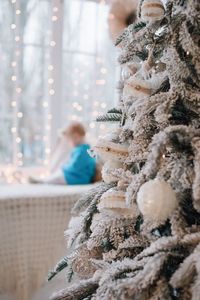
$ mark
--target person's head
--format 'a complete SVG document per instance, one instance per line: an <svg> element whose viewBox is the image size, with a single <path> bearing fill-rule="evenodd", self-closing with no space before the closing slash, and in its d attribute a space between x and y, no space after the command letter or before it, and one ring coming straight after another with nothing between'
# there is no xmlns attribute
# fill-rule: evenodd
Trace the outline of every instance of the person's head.
<svg viewBox="0 0 200 300"><path fill-rule="evenodd" d="M81 123L77 122L72 122L68 127L63 130L63 134L67 139L69 143L73 146L76 146L83 143L85 138L86 132L84 127Z"/></svg>

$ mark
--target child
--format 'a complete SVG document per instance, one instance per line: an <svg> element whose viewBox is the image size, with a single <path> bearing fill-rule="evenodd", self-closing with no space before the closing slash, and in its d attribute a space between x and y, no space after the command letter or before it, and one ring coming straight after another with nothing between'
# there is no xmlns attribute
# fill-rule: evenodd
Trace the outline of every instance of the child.
<svg viewBox="0 0 200 300"><path fill-rule="evenodd" d="M33 183L60 184L67 184L71 185L78 184L88 184L92 182L95 176L96 168L96 163L95 159L91 157L88 153L90 147L85 141L85 136L86 132L82 124L77 122L73 122L63 132L64 137L66 138L68 142L73 148L70 157L69 161L63 164L60 170L52 174L47 178L42 180L38 180L32 177L30 180Z"/></svg>

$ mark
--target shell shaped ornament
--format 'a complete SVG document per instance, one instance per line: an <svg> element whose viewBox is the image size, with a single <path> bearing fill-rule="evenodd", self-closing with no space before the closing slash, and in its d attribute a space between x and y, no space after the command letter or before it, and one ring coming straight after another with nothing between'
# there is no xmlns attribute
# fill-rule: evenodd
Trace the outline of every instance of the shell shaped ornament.
<svg viewBox="0 0 200 300"><path fill-rule="evenodd" d="M144 0L141 7L141 20L147 23L153 23L160 20L164 17L165 11L165 9L162 1L158 0Z"/></svg>
<svg viewBox="0 0 200 300"><path fill-rule="evenodd" d="M96 144L93 148L94 152L100 156L103 160L108 161L106 160L123 161L121 162L125 161L128 156L129 152L128 151L129 146L127 143L123 143L123 144L118 141L119 139L120 130L116 132L112 133L103 137L99 138Z"/></svg>
<svg viewBox="0 0 200 300"><path fill-rule="evenodd" d="M165 221L173 212L177 207L178 204L175 192L168 183L163 180L154 179L149 181L145 183L141 186L137 195L137 201L138 207L140 211L143 215L145 219L155 221Z"/></svg>
<svg viewBox="0 0 200 300"><path fill-rule="evenodd" d="M154 91L153 85L149 82L146 80L138 78L135 76L131 76L125 83L124 90L123 92L125 96L133 96L133 97L138 99L142 99L151 95Z"/></svg>
<svg viewBox="0 0 200 300"><path fill-rule="evenodd" d="M118 178L116 176L112 175L112 171L116 170L117 169L123 168L123 163L122 163L118 161L110 160L108 161L104 164L104 165L102 169L102 178L104 181L105 182L109 184L110 183L119 181L118 180Z"/></svg>
<svg viewBox="0 0 200 300"><path fill-rule="evenodd" d="M101 198L98 207L99 211L101 212L106 210L111 212L113 214L118 215L122 215L127 217L131 217L134 216L134 212L135 213L132 207L127 207L126 204L126 194L124 191L115 189L116 188L111 188L111 189L104 193Z"/></svg>

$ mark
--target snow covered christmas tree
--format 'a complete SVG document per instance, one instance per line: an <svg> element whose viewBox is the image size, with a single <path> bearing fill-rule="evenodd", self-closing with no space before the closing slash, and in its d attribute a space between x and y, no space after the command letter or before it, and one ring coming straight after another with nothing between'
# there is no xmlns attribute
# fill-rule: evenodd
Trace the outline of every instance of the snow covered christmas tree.
<svg viewBox="0 0 200 300"><path fill-rule="evenodd" d="M121 95L118 107L111 110L97 121L115 121L119 123L115 131L99 139L93 151L106 161L102 173L104 182L97 186L77 202L73 211L80 214L73 218L66 233L68 240L67 256L59 262L55 269L50 273L49 278L53 277L61 270L66 267L70 280L75 272L81 280L52 296L53 300L83 299L105 300L109 299L166 300L171 299L200 300L200 58L199 54L200 48L200 0L169 0L165 8L161 0L142 0L139 5L137 23L130 25L115 43L120 48L119 61L122 67Z"/></svg>

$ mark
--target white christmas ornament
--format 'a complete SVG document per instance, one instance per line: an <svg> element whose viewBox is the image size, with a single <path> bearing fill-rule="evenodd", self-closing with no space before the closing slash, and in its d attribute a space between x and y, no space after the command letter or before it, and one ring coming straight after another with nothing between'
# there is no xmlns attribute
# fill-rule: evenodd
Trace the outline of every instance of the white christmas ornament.
<svg viewBox="0 0 200 300"><path fill-rule="evenodd" d="M124 191L113 188L112 188L106 192L101 196L99 205L98 206L99 211L101 212L105 210L112 211L113 214L121 215L126 216L133 216L135 213L133 207L127 207L126 202L126 194Z"/></svg>
<svg viewBox="0 0 200 300"><path fill-rule="evenodd" d="M135 76L131 76L126 82L124 88L124 95L127 96L132 96L138 99L143 98L149 96L153 93L154 90L152 84L146 80L138 78Z"/></svg>
<svg viewBox="0 0 200 300"><path fill-rule="evenodd" d="M156 180L151 180L143 184L140 189L137 195L137 201L138 207L140 211L146 219L150 220L159 221L165 221L171 214L176 208L178 203L177 202L176 195L174 191L168 183L163 180L154 179Z"/></svg>
<svg viewBox="0 0 200 300"><path fill-rule="evenodd" d="M100 155L101 158L105 160L111 160L120 161L124 161L128 156L128 150L129 146L127 143L123 143L123 144L118 141L119 140L119 136L121 132L121 131L119 128L118 130L110 133L105 136L98 139L96 145L94 145L93 149L96 154Z"/></svg>
<svg viewBox="0 0 200 300"><path fill-rule="evenodd" d="M144 0L141 7L141 19L145 22L154 23L154 22L162 19L164 15L165 11L164 6L162 2L163 1L157 0Z"/></svg>
<svg viewBox="0 0 200 300"><path fill-rule="evenodd" d="M118 180L118 178L112 174L112 170L113 172L116 168L117 169L123 168L123 163L122 163L118 161L111 160L107 161L104 165L102 169L102 178L104 181L104 182L108 183L117 182Z"/></svg>

